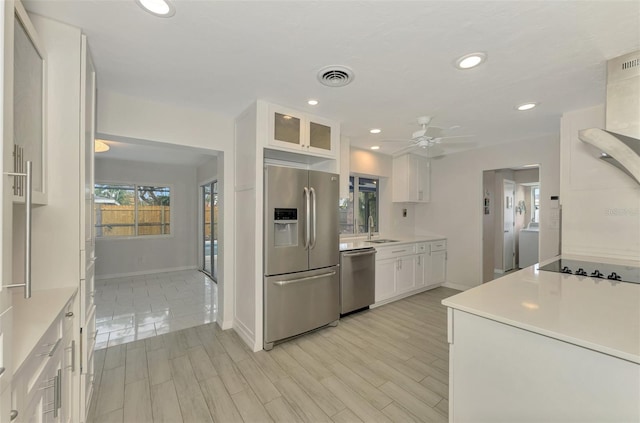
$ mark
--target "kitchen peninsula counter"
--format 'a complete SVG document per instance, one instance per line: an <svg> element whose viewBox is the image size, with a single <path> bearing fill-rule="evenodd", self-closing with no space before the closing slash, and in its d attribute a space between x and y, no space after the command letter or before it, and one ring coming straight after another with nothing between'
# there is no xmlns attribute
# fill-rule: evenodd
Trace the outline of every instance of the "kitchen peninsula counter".
<svg viewBox="0 0 640 423"><path fill-rule="evenodd" d="M449 372L449 421L536 421L555 422L578 421L640 421L640 284L607 280L541 270L535 265L442 300L448 308ZM609 259L563 256L563 259L613 263ZM613 264L638 266L637 262L617 262Z"/></svg>
<svg viewBox="0 0 640 423"><path fill-rule="evenodd" d="M537 264L443 300L445 306L466 312L597 351L640 364L640 284L612 281L539 270ZM605 262L602 258L562 256L568 258ZM617 261L613 263L639 266L639 263ZM558 259L554 258L541 263L541 266Z"/></svg>

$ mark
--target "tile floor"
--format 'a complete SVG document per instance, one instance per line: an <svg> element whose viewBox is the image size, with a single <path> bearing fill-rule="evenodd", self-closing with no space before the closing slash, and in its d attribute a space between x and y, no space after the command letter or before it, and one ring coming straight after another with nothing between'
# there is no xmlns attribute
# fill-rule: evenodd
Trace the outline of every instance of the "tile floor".
<svg viewBox="0 0 640 423"><path fill-rule="evenodd" d="M217 307L217 284L205 274L196 270L142 275L123 278L96 281L96 327L98 331L96 349L101 349L216 321Z"/></svg>
<svg viewBox="0 0 640 423"><path fill-rule="evenodd" d="M123 345L117 345L95 352L95 386L88 418L88 423L222 422L226 423L309 422L351 423L362 422L446 422L448 418L448 372L447 311L440 301L458 291L440 287L371 310L353 314L341 319L338 326L326 328L277 345L270 351L251 352L233 330L222 331L216 324L202 325Z"/></svg>

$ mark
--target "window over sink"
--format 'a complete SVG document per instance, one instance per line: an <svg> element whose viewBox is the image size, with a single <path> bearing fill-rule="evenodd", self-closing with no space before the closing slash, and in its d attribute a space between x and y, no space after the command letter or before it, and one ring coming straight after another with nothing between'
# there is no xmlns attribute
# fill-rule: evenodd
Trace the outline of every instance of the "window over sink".
<svg viewBox="0 0 640 423"><path fill-rule="evenodd" d="M379 180L360 176L350 176L349 181L349 199L340 205L340 234L360 234L368 232L368 224L369 216L372 216L374 224L373 231L375 233L379 232L378 220L379 202Z"/></svg>

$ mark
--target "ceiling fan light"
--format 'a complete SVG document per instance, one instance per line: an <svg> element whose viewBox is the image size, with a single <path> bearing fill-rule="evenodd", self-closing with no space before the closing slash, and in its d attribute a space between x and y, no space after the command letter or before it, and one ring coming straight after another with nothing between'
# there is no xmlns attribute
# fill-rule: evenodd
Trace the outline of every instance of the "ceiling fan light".
<svg viewBox="0 0 640 423"><path fill-rule="evenodd" d="M486 53L480 52L475 52L477 53L472 53L465 55L461 57L456 60L455 64L458 69L464 70L473 68L477 66L486 61L487 57Z"/></svg>

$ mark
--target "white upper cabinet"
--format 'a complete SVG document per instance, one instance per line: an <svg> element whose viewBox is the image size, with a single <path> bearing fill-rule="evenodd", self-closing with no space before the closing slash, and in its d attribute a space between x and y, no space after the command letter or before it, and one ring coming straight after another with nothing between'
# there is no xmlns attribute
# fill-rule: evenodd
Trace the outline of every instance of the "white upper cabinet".
<svg viewBox="0 0 640 423"><path fill-rule="evenodd" d="M268 108L268 134L266 147L279 149L290 150L305 154L333 158L339 154L339 124L326 119L276 105L270 104Z"/></svg>
<svg viewBox="0 0 640 423"><path fill-rule="evenodd" d="M406 154L393 158L393 165L392 181L393 193L393 202L427 203L430 199L430 181L429 160L425 157L412 154Z"/></svg>
<svg viewBox="0 0 640 423"><path fill-rule="evenodd" d="M11 139L13 139L13 167L12 172L22 174L27 172L26 162L31 161L32 199L33 204L47 204L46 185L47 181L46 104L46 53L35 29L22 5L16 1L13 23L13 31L7 31L7 35L13 39L13 52L6 54L5 70L8 74L5 83L13 89L13 99L12 110L5 117L12 113L13 132ZM26 178L17 176L13 178L13 190L14 202L25 202Z"/></svg>

